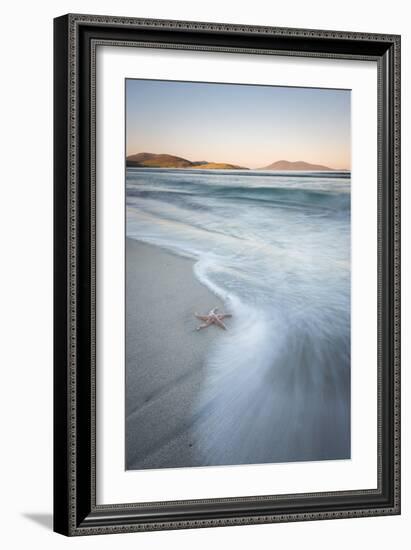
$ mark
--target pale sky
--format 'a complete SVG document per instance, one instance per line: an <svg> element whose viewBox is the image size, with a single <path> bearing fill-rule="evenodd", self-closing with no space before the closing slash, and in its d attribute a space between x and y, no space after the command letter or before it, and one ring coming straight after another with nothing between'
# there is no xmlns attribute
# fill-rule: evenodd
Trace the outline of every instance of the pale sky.
<svg viewBox="0 0 411 550"><path fill-rule="evenodd" d="M199 83L151 80L126 79L126 147L127 155L141 152L166 153L186 158L191 161L225 162L253 168L263 167L278 160L301 161L320 164L339 169L350 169L351 161L350 116L350 90L340 90L227 84Z"/></svg>

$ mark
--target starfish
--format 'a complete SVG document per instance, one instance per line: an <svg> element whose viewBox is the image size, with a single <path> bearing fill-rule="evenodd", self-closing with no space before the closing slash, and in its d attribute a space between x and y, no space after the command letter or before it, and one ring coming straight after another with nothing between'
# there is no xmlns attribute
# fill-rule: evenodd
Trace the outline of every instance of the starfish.
<svg viewBox="0 0 411 550"><path fill-rule="evenodd" d="M217 313L218 308L214 308L206 315L200 315L195 312L195 317L200 320L204 321L204 324L200 325L197 329L198 330L205 328L212 324L215 324L221 328L227 331L227 328L223 322L223 319L232 317L232 314Z"/></svg>

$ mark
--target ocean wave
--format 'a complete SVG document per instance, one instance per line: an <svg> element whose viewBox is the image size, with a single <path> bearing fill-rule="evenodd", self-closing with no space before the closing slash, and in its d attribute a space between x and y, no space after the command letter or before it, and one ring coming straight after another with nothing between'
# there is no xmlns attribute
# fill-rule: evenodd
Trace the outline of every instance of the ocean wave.
<svg viewBox="0 0 411 550"><path fill-rule="evenodd" d="M321 209L339 211L349 211L351 198L349 192L336 192L294 188L288 189L272 187L255 187L249 188L234 186L225 187L208 185L205 189L197 189L190 191L186 184L183 190L146 189L139 187L130 187L127 191L128 203L131 203L132 198L151 199L167 202L183 204L194 210L210 210L209 206L201 202L201 197L212 197L213 201L218 200L240 201L254 203L262 203L267 206L278 207Z"/></svg>
<svg viewBox="0 0 411 550"><path fill-rule="evenodd" d="M279 301L274 308L253 306L242 301L236 294L218 286L212 279L213 267L208 260L195 263L195 272L200 281L224 301L226 308L233 316L228 333L217 341L206 360L206 372L197 403L193 412L196 422L194 445L204 464L258 463L348 458L350 453L350 413L349 398L350 376L350 348L349 323L343 314L347 304L336 304L323 315L318 316L318 311L297 312L295 305Z"/></svg>

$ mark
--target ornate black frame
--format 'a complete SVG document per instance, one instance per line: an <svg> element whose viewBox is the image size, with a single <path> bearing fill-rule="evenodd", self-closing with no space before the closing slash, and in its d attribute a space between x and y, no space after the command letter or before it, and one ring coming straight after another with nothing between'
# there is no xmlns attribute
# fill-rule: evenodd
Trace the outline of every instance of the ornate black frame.
<svg viewBox="0 0 411 550"><path fill-rule="evenodd" d="M389 35L127 18L70 14L54 19L54 239L55 304L54 361L54 530L68 536L154 530L399 514L400 502L400 36ZM378 67L378 189L378 489L326 493L248 497L140 504L96 505L95 492L95 276L95 51L100 44L313 57L344 58L377 61Z"/></svg>

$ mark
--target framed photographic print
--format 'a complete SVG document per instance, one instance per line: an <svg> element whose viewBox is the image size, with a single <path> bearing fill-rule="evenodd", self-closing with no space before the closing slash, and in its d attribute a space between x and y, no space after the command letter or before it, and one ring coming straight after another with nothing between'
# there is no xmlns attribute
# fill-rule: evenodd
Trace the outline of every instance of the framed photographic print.
<svg viewBox="0 0 411 550"><path fill-rule="evenodd" d="M54 531L70 536L121 532L400 514L400 36L67 14L55 19L55 145L54 152L55 210L54 513Z"/></svg>

